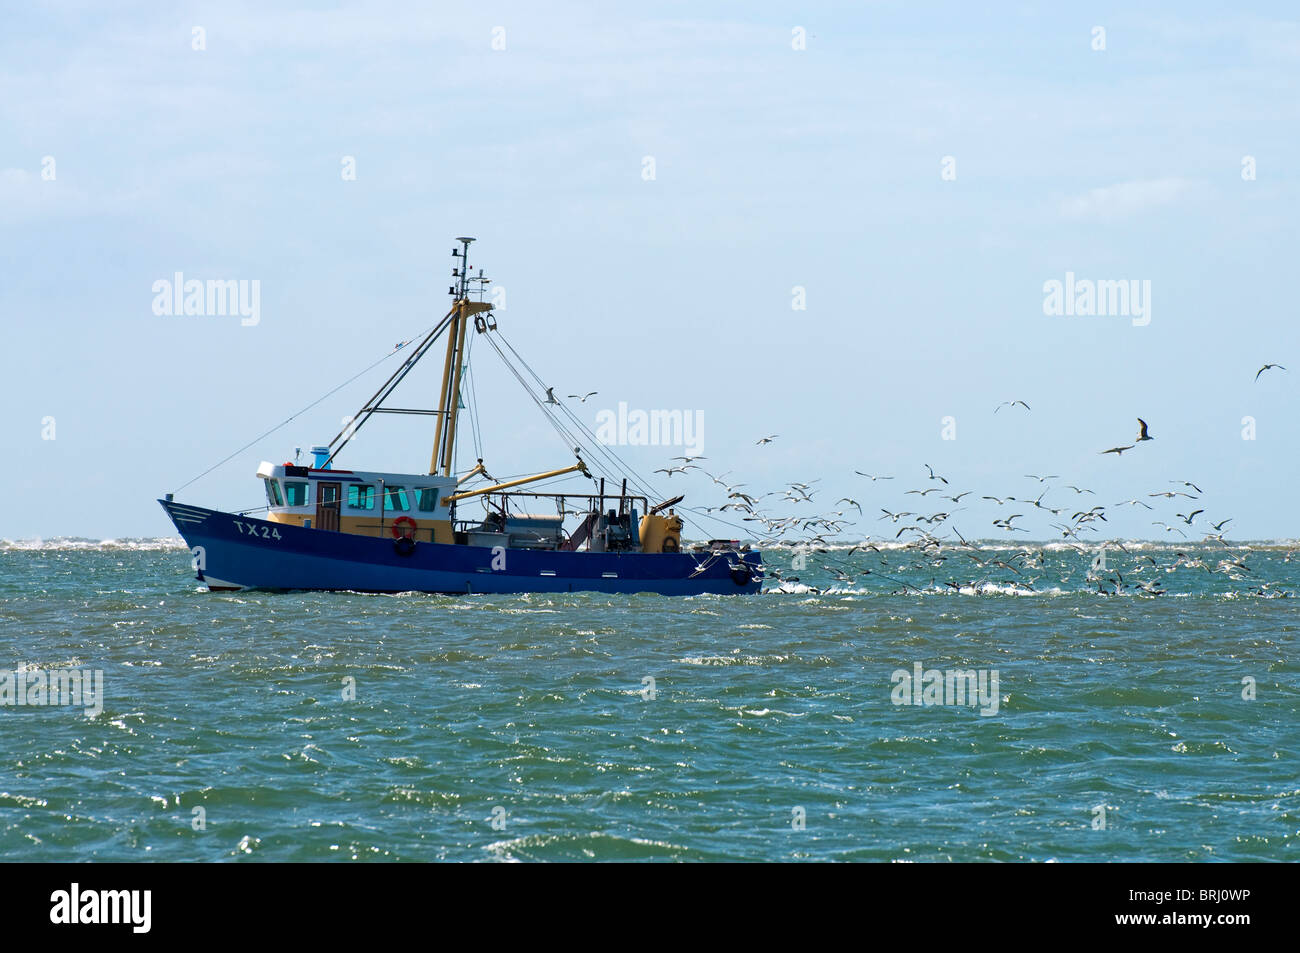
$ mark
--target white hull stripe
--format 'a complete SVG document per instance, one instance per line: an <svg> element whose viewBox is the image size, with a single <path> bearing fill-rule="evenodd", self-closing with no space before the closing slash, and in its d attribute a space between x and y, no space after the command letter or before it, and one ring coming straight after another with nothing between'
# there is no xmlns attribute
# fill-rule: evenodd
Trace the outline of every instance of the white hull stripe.
<svg viewBox="0 0 1300 953"><path fill-rule="evenodd" d="M201 523L205 521L209 514L205 512L192 510L181 506L173 505L170 510L172 516L176 521L188 523Z"/></svg>

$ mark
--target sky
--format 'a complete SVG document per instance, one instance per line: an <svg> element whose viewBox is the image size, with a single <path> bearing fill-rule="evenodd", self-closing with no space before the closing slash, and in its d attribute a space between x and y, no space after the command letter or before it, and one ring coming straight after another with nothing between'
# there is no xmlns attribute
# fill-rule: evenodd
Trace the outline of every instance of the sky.
<svg viewBox="0 0 1300 953"><path fill-rule="evenodd" d="M453 238L474 235L473 261L506 292L499 327L558 394L599 392L574 410L590 423L617 404L700 415L702 465L761 492L818 479L817 503L777 512L849 512L852 535L893 536L878 509L914 508L929 465L970 496L950 507L964 536L1005 537L984 494L1032 499L1042 488L1025 474L1060 475L1046 503L1107 505L1109 535L1165 539L1178 502L1145 497L1191 480L1204 491L1191 539L1213 518L1238 539L1300 537L1300 512L1290 504L1300 455L1295 275L1300 115L1300 16L1293 4L945 3L119 3L25 3L6 11L0 46L0 434L9 459L0 476L0 539L175 535L156 501L429 327L447 310ZM390 359L178 494L180 500L225 509L261 505L256 465L329 440L394 365ZM573 457L486 347L473 354L487 465L510 474L566 466ZM337 465L421 472L430 457L429 419L388 417L364 428ZM258 282L257 318L157 313L155 285L180 273L187 279ZM1049 282L1135 282L1142 314L1046 314ZM652 475L682 448L616 447L660 489L701 507L726 501L705 475ZM411 373L395 405L434 406L442 355ZM1051 515L1031 509L1019 538L1052 539ZM1142 416L1154 438L1119 456L1100 451L1132 443ZM1113 504L1141 496L1159 509ZM853 470L896 477L871 484Z"/></svg>

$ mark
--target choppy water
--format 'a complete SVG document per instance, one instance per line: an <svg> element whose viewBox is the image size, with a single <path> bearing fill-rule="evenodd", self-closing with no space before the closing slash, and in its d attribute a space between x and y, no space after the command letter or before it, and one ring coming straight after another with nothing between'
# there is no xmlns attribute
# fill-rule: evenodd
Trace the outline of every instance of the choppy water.
<svg viewBox="0 0 1300 953"><path fill-rule="evenodd" d="M193 581L186 553L167 542L0 544L0 670L79 666L104 671L104 709L96 718L70 707L0 707L0 860L385 859L1295 860L1300 839L1300 733L1296 611L1300 561L1288 546L1225 550L1149 546L1114 555L1100 594L1084 557L1062 548L981 552L1016 568L980 567L960 553L929 561L910 551L816 553L796 572L789 552L772 554L797 591L749 597L453 597L283 593L205 594ZM892 672L922 667L998 670L997 714L982 716L977 707L894 705ZM1157 577L1166 595L1149 596L1135 587ZM1243 679L1255 679L1257 699L1243 700ZM347 678L356 679L356 700L343 699ZM195 830L194 808L204 809L206 829Z"/></svg>

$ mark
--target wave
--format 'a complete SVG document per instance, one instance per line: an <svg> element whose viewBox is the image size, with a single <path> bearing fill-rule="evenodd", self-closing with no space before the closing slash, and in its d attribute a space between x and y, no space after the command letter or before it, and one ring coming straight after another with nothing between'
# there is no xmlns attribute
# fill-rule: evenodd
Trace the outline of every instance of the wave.
<svg viewBox="0 0 1300 953"><path fill-rule="evenodd" d="M187 546L181 537L127 537L104 539L95 539L80 537L57 536L46 539L41 538L12 540L0 538L0 552L97 551L159 551L188 550Z"/></svg>

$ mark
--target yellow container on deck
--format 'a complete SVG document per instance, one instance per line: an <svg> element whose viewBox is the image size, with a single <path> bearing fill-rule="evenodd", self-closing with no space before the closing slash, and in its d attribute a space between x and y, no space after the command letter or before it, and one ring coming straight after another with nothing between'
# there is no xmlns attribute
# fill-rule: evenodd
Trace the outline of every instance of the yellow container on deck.
<svg viewBox="0 0 1300 953"><path fill-rule="evenodd" d="M647 514L639 522L639 534L642 550L646 553L679 552L681 531L683 524L681 518L673 514L666 517L655 514Z"/></svg>

